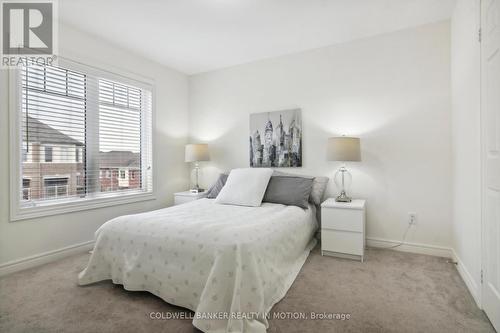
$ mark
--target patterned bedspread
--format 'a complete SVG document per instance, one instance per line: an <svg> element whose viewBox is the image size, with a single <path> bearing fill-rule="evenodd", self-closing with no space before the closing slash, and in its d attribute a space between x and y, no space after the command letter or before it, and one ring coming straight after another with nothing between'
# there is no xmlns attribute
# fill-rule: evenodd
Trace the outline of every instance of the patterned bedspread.
<svg viewBox="0 0 500 333"><path fill-rule="evenodd" d="M108 221L96 231L96 243L88 265L79 275L79 284L84 285L111 278L114 283L123 285L125 289L149 291L169 303L187 308L195 311L193 325L205 332L265 332L268 325L266 316L274 304L284 297L301 268L315 242L313 235L317 227L314 205L305 210L294 206L264 203L259 207L247 207L215 204L212 199L202 199L185 204L140 214L122 216Z"/></svg>

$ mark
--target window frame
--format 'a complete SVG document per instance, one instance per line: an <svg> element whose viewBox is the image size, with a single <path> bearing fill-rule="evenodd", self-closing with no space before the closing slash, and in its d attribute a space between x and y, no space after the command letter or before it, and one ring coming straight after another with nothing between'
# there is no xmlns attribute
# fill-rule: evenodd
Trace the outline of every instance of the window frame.
<svg viewBox="0 0 500 333"><path fill-rule="evenodd" d="M8 95L9 101L9 148L10 170L10 222L68 213L144 201L155 200L157 188L157 173L155 148L156 116L156 85L153 79L141 76L104 63L94 66L95 61L69 59L58 55L58 66L96 76L109 80L115 81L151 91L151 141L152 190L148 192L138 191L127 191L123 193L100 193L96 196L90 195L84 198L76 198L52 200L45 202L38 202L36 206L24 206L21 199L22 191L22 156L21 117L22 93L21 80L18 68L8 69L9 73Z"/></svg>

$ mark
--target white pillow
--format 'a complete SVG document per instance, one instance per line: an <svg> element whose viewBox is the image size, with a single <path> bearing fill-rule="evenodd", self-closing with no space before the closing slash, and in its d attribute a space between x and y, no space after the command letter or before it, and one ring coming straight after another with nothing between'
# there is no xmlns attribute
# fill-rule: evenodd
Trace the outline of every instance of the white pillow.
<svg viewBox="0 0 500 333"><path fill-rule="evenodd" d="M237 205L244 206L251 206L255 207L260 206L267 187L273 170L268 168L242 168L238 169L234 169L231 171L225 184L215 200L216 203Z"/></svg>

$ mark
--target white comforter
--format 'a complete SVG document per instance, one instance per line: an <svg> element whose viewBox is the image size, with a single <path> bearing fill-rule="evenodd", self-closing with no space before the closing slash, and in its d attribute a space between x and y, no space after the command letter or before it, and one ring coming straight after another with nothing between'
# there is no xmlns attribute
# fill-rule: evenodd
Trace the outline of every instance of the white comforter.
<svg viewBox="0 0 500 333"><path fill-rule="evenodd" d="M145 213L118 217L107 222L97 230L95 247L87 268L79 274L79 284L84 285L107 279L124 286L126 290L143 290L151 292L169 303L184 307L195 311L193 325L205 332L265 332L268 325L266 316L274 304L284 297L315 243L313 235L317 227L313 205L307 211L297 207L265 203L260 207L246 207L215 204L211 199L202 199L190 203Z"/></svg>

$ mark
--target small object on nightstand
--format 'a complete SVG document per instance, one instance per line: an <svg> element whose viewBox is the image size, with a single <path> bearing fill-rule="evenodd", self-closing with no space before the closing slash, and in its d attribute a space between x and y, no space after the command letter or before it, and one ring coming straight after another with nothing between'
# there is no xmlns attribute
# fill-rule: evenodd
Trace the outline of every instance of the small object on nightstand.
<svg viewBox="0 0 500 333"><path fill-rule="evenodd" d="M174 194L174 205L177 205L197 200L206 197L207 193L208 192L202 192L194 193L191 190L187 191L175 193Z"/></svg>
<svg viewBox="0 0 500 333"><path fill-rule="evenodd" d="M336 202L334 198L329 198L321 204L321 247L322 255L327 255L360 260L363 262L364 256L365 240L366 200L353 200L350 202Z"/></svg>

